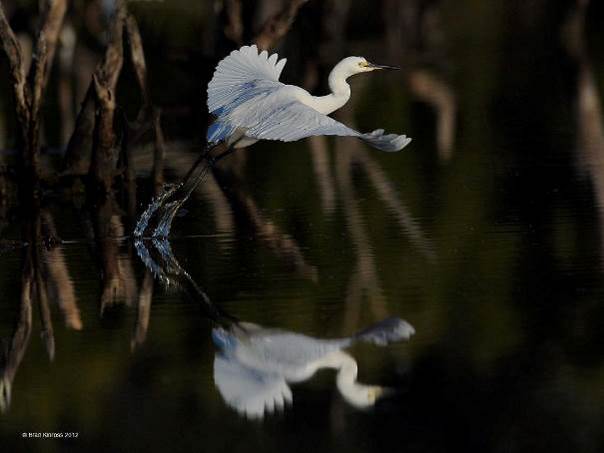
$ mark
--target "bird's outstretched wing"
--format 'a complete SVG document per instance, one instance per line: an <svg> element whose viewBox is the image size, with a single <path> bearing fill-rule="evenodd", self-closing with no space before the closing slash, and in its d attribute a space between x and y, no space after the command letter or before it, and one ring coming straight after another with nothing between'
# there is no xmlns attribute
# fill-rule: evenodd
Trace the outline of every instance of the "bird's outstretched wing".
<svg viewBox="0 0 604 453"><path fill-rule="evenodd" d="M262 372L248 367L240 363L233 357L227 357L217 354L214 361L214 382L225 402L240 413L251 418L261 418L267 413L282 409L287 404L292 402L292 393L284 378L278 374Z"/></svg>
<svg viewBox="0 0 604 453"><path fill-rule="evenodd" d="M280 75L287 61L285 58L278 60L278 54L273 54L269 57L266 50L259 53L256 45L251 46L244 46L237 50L232 51L229 55L219 62L208 86L208 98L207 103L210 113L215 113L227 108L240 104L254 94L250 92L250 88L255 86L261 81L283 84L278 83Z"/></svg>
<svg viewBox="0 0 604 453"><path fill-rule="evenodd" d="M209 143L216 143L229 137L239 131L249 138L275 140L289 142L316 135L329 135L358 137L372 146L384 151L399 151L412 140L404 135L386 134L382 128L369 133L358 132L304 104L297 95L302 89L279 83L279 78L285 64L286 59L278 60L277 54L270 55L265 51L258 53L257 46L244 46L234 51L219 63L213 77L208 86L208 110L218 118L208 130L207 139Z"/></svg>
<svg viewBox="0 0 604 453"><path fill-rule="evenodd" d="M312 136L321 135L348 136L359 138L374 147L383 151L394 152L401 150L412 140L404 135L388 134L381 128L368 133L361 133L319 112L297 100L290 97L280 95L280 90L276 90L271 95L260 97L253 105L254 115L247 114L239 109L234 110L231 115L228 115L225 119L245 131L245 136L260 139L277 140L289 142Z"/></svg>

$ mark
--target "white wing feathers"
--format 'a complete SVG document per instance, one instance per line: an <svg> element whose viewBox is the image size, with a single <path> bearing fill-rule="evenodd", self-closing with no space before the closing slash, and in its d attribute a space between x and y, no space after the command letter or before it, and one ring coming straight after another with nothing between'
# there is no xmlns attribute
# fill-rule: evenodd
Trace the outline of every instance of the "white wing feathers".
<svg viewBox="0 0 604 453"><path fill-rule="evenodd" d="M233 112L239 128L245 128L245 135L251 138L277 140L289 142L316 135L328 135L357 137L374 147L383 151L393 152L398 151L405 147L412 140L404 135L388 134L381 128L368 133L361 133L295 100L288 99L280 100L280 96L270 96L260 100L261 104L271 104L271 108L257 109L263 114L258 114L253 117L243 118ZM274 98L277 102L271 102Z"/></svg>
<svg viewBox="0 0 604 453"><path fill-rule="evenodd" d="M404 135L386 134L382 128L369 133L358 132L302 103L299 96L302 89L279 82L279 78L287 59L278 60L277 53L269 57L266 51L258 52L257 46L244 46L233 52L219 63L213 77L208 86L208 109L218 118L208 130L207 138L209 143L216 143L227 138L237 130L244 131L246 137L289 142L316 135L350 136L359 138L374 147L388 152L399 151L412 140Z"/></svg>
<svg viewBox="0 0 604 453"><path fill-rule="evenodd" d="M265 414L284 409L285 404L291 404L292 400L291 390L282 376L270 373L266 373L246 367L234 359L229 359L217 354L214 361L214 382L225 402L231 407L250 418L262 418Z"/></svg>
<svg viewBox="0 0 604 453"><path fill-rule="evenodd" d="M209 111L213 113L221 108L228 107L243 94L242 91L247 90L251 84L257 81L265 81L278 82L279 78L287 60L284 58L278 61L278 54L272 54L269 59L267 51L258 52L256 45L242 47L238 50L232 51L229 56L220 61L208 86L208 99L207 103Z"/></svg>

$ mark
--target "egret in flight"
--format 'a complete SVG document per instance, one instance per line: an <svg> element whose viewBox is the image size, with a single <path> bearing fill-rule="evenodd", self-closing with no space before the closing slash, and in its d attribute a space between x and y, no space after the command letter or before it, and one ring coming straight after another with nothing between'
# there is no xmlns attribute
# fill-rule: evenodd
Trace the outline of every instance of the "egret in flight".
<svg viewBox="0 0 604 453"><path fill-rule="evenodd" d="M388 318L352 336L338 339L320 339L289 331L267 328L249 323L236 323L229 329L215 328L212 334L214 342L218 349L214 363L214 378L215 384L226 403L243 415L252 418L262 418L265 414L281 409L293 400L289 384L308 380L321 368L337 369L336 385L340 393L347 402L358 409L372 407L387 389L379 386L361 384L356 381L358 370L357 363L344 349L359 341L383 345L396 341L407 340L416 332L408 322L397 318Z"/></svg>
<svg viewBox="0 0 604 453"><path fill-rule="evenodd" d="M356 74L398 68L370 63L365 58L353 56L345 58L334 67L328 78L331 93L324 96L314 96L300 87L285 84L278 81L287 59L279 60L277 54L268 55L267 51L259 52L257 46L251 45L236 50L219 62L207 90L207 103L209 111L216 119L207 130L207 148L179 185L171 187L150 204L139 220L134 233L136 237L142 237L153 217L158 212L158 219L153 233L153 237L168 237L174 215L215 164L235 149L248 146L260 140L275 140L290 142L317 135L324 135L357 137L372 146L383 151L393 152L402 150L412 140L404 135L388 134L381 128L368 133L362 133L350 128L328 116L348 102L352 93L347 79ZM211 149L223 142L227 149L215 157L211 155Z"/></svg>
<svg viewBox="0 0 604 453"><path fill-rule="evenodd" d="M314 96L300 87L285 84L278 81L287 59L278 60L278 54L269 55L266 50L259 53L256 45L241 47L219 62L208 87L208 110L217 118L207 131L207 144L215 144L223 141L234 148L249 146L259 140L277 140L289 142L316 135L350 136L359 138L374 147L384 151L400 151L412 140L404 135L386 134L382 128L369 133L362 133L352 129L328 116L346 104L352 94L347 79L354 75L378 70L398 68L370 63L365 58L353 56L345 58L334 67L328 78L331 93L324 96Z"/></svg>

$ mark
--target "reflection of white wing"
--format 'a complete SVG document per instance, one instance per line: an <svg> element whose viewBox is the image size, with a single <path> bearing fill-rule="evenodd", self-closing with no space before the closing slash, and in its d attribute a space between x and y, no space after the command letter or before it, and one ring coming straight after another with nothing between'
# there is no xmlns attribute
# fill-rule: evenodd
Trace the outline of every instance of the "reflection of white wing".
<svg viewBox="0 0 604 453"><path fill-rule="evenodd" d="M225 402L239 412L251 418L262 418L265 413L270 413L277 409L283 408L286 402L291 404L292 398L291 391L283 377L277 374L270 374L246 367L233 359L216 354L214 364L214 382Z"/></svg>

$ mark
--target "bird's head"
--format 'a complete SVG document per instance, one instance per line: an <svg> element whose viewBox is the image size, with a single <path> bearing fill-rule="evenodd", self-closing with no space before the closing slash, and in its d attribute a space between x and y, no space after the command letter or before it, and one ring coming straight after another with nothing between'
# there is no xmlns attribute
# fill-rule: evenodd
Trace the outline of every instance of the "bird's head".
<svg viewBox="0 0 604 453"><path fill-rule="evenodd" d="M350 404L358 409L368 409L374 406L381 399L389 397L394 392L390 389L385 387L373 385L367 385L356 383L346 388L340 387L340 391L345 400Z"/></svg>
<svg viewBox="0 0 604 453"><path fill-rule="evenodd" d="M389 69L394 70L401 69L393 66L380 65L372 63L368 61L363 57L352 56L344 59L338 64L342 70L348 73L349 75L353 75L361 73L370 72L377 70L382 70Z"/></svg>

